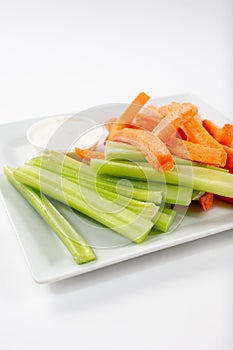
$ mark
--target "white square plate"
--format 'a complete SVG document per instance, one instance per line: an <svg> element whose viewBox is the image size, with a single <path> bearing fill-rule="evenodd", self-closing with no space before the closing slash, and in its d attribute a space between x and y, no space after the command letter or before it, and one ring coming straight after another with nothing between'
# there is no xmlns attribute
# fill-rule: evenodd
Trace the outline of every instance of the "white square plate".
<svg viewBox="0 0 233 350"><path fill-rule="evenodd" d="M98 246L95 250L97 257L97 261L79 266L75 263L69 253L55 235L34 210L8 182L1 174L1 193L11 220L23 249L34 279L39 283L48 283L53 282L88 272L129 259L166 248L204 237L233 228L232 206L216 200L216 202L211 210L203 213L197 206L191 206L182 222L173 232L150 237L143 244L137 245L132 243L128 244L122 237L81 215L73 214L62 205L57 204L62 211L88 240L94 246ZM4 165L16 166L22 164L36 154L26 139L26 131L36 120L28 120L15 123L7 124L0 127L0 157L1 173ZM208 118L222 125L226 120L221 114L195 96L188 94L184 94L155 99L153 103L160 105L175 100L180 102L189 101L197 105L204 118ZM102 123L109 116L104 116L99 113L97 117L95 109L90 109L85 115Z"/></svg>

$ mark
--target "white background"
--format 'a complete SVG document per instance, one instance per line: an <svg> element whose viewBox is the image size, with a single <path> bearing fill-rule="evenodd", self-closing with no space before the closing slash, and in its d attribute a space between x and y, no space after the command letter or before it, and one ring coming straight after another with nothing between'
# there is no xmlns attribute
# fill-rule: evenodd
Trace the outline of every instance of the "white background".
<svg viewBox="0 0 233 350"><path fill-rule="evenodd" d="M232 119L233 115L232 22L232 0L161 1L153 0L84 1L76 0L6 1L0 0L0 117L2 123L79 110L95 105L114 102L130 102L138 92L143 90L153 97L185 92L193 92ZM0 238L0 346L2 350L21 349L76 348L81 349L130 349L229 350L233 348L233 230L221 234L126 262L92 273L48 286L38 285L32 280L20 247L4 208L0 202L1 223Z"/></svg>

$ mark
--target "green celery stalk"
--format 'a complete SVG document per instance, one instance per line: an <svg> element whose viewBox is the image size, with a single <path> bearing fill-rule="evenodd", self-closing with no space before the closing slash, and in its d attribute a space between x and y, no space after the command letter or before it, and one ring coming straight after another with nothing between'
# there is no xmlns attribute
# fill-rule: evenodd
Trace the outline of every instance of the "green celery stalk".
<svg viewBox="0 0 233 350"><path fill-rule="evenodd" d="M160 183L156 184L151 182L147 184L143 181L128 180L120 179L116 177L107 175L96 176L96 174L91 170L89 166L78 161L57 153L53 153L48 155L34 158L27 164L39 166L45 169L58 173L72 181L76 183L77 179L83 184L93 184L95 180L96 187L106 188L110 191L119 193L127 197L136 199L142 201L148 201L157 204L161 203L161 197L163 197L164 202L171 203L169 204L189 205L191 201L192 189L185 187L181 188L170 184L163 185ZM96 179L93 181L93 176ZM127 147L133 147L128 145L127 145Z"/></svg>
<svg viewBox="0 0 233 350"><path fill-rule="evenodd" d="M87 242L77 231L61 214L44 195L39 193L31 188L21 183L16 180L13 174L13 169L5 166L4 172L8 180L21 194L31 205L44 220L53 230L57 235L72 255L75 261L79 264L87 263L96 259L93 249L89 246Z"/></svg>
<svg viewBox="0 0 233 350"><path fill-rule="evenodd" d="M125 143L121 142L108 140L106 143L105 148L107 147L107 150L112 150L119 149L127 151L134 150L132 151L136 150L141 153L135 146Z"/></svg>
<svg viewBox="0 0 233 350"><path fill-rule="evenodd" d="M165 203L171 204L175 204L187 206L191 203L192 195L192 188L187 187L183 187L171 184L166 183L156 182L149 181L149 182L131 179L124 179L120 179L120 183L122 187L127 187L128 183L136 189L143 189L149 192L149 196L148 201L154 201L149 199L151 193L155 192L162 191L163 195L163 199ZM96 177L98 179L102 179L106 182L110 182L116 184L119 182L119 177L102 174Z"/></svg>
<svg viewBox="0 0 233 350"><path fill-rule="evenodd" d="M84 163L77 160L75 160L63 154L52 152L52 153L36 157L31 159L27 164L32 165L33 165L44 168L45 169L50 170L53 172L57 171L56 172L65 176L73 177L78 178L76 177L80 174L86 177L92 177L95 175L88 165Z"/></svg>
<svg viewBox="0 0 233 350"><path fill-rule="evenodd" d="M118 178L118 183L115 184L111 182L105 181L98 177L96 177L95 180L95 186L98 188L107 189L107 190L112 192L117 193L128 198L132 198L138 201L149 202L156 204L161 204L161 203L163 199L163 194L162 190L153 191L144 189L136 188L132 186L122 186ZM84 181L87 186L93 186L93 180L91 179L86 178L81 180L81 184L85 185L84 184ZM79 181L80 183L80 179L79 177Z"/></svg>
<svg viewBox="0 0 233 350"><path fill-rule="evenodd" d="M163 194L161 190L152 191L148 191L147 189L134 188L133 186L122 186L118 178L118 183L113 183L104 179L97 177L95 173L91 170L89 166L85 164L76 164L76 169L65 166L60 160L57 160L52 157L45 157L43 158L40 156L29 161L27 164L37 166L51 171L61 175L66 178L73 182L78 183L84 186L89 186L93 187L93 185L97 188L107 189L109 191L114 192L126 197L135 199L139 201L151 202L156 204L160 204L163 198Z"/></svg>
<svg viewBox="0 0 233 350"><path fill-rule="evenodd" d="M233 198L233 175L229 173L197 166L192 167L183 165L176 165L173 170L164 172L159 171L147 166L141 166L128 162L107 161L98 159L91 159L91 169L100 175L102 174L113 175L118 177L122 177L146 181L153 181L165 183L175 184L179 186L184 186L191 187L195 190L206 192Z"/></svg>
<svg viewBox="0 0 233 350"><path fill-rule="evenodd" d="M105 147L105 159L109 161L112 160L128 160L137 162L146 161L144 156L141 151L137 150L137 148L133 146L124 143L111 141L107 141Z"/></svg>
<svg viewBox="0 0 233 350"><path fill-rule="evenodd" d="M125 143L112 141L107 141L105 148L105 159L109 161L114 160L126 160L134 162L146 162L145 156L135 147L131 145ZM202 163L193 161L175 156L173 156L175 164L179 165L183 165L196 166L205 167L210 169L222 171L224 172L228 172L228 170L226 169L207 164Z"/></svg>
<svg viewBox="0 0 233 350"><path fill-rule="evenodd" d="M167 232L173 223L176 216L176 211L172 209L167 208L163 208L163 210L158 212L154 225L151 231L150 232L151 235L158 233L157 231L163 232L163 233Z"/></svg>
<svg viewBox="0 0 233 350"><path fill-rule="evenodd" d="M18 168L14 171L14 175L17 180L38 190L55 199L64 203L110 228L132 241L138 243L143 242L147 236L153 224L152 220L157 212L157 208L154 204L154 210L149 219L147 214L143 215L144 207L141 211L142 215L139 215L138 210L135 212L115 203L101 199L93 190L79 186L64 178L59 175L43 169L33 166L26 165Z"/></svg>
<svg viewBox="0 0 233 350"><path fill-rule="evenodd" d="M102 181L95 177L95 174L89 169L91 172L91 176L86 176L86 167L90 168L85 164L80 164L84 166L84 175L83 175L81 165L78 175L74 169L67 168L62 166L61 162L56 162L52 159L49 161L41 161L35 158L33 160L27 163L27 165L31 165L39 167L41 169L48 170L60 175L63 177L79 186L90 188L104 198L114 201L122 206L132 207L135 212L135 208L142 209L146 208L154 211L155 207L152 203L161 204L162 200L162 191L153 192L151 197L149 192L145 190L136 189L136 191L128 186L126 187L119 186L108 182ZM144 196L144 201L141 200L141 198L133 199L136 197L141 197ZM136 192L135 196L131 195L135 193ZM148 195L149 198L145 197Z"/></svg>
<svg viewBox="0 0 233 350"><path fill-rule="evenodd" d="M168 183L186 187L192 188L192 167L186 167L185 171L181 171L177 165L174 169L170 171L165 172L156 170L149 165L144 166L144 163L138 164L126 161L108 161L97 159L92 159L90 165L92 170L98 175L115 175L113 176L129 179L144 181L148 184L152 183L157 182L164 184Z"/></svg>
<svg viewBox="0 0 233 350"><path fill-rule="evenodd" d="M201 167L202 167L214 170L225 172L229 172L230 171L224 168L218 167L213 165L201 163L199 162L193 161L186 159L181 158L176 156L173 156L174 161L176 165L196 166Z"/></svg>
<svg viewBox="0 0 233 350"><path fill-rule="evenodd" d="M195 190L194 190L192 196L192 200L197 200L206 192Z"/></svg>
<svg viewBox="0 0 233 350"><path fill-rule="evenodd" d="M133 199L130 198L119 194L115 192L112 192L103 188L99 187L94 188L94 187L93 183L85 182L84 186L88 188L93 191L101 197L110 201L113 201L121 206L127 207L129 209L135 212L141 213L141 215L147 214L150 213L149 216L151 216L154 212L155 214L155 207L157 211L158 208L160 208L153 203L151 202L145 202ZM83 184L78 182L78 186Z"/></svg>

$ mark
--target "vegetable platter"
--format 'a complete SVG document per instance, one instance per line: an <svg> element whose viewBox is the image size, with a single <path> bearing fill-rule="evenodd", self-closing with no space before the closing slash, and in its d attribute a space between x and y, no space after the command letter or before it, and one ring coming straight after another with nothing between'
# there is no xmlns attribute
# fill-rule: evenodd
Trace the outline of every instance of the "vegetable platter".
<svg viewBox="0 0 233 350"><path fill-rule="evenodd" d="M115 104L99 106L71 115L70 119L80 115L96 122L97 127L101 127L106 131L100 141L91 148L69 147L69 151L62 152L49 148L38 155L26 139L26 133L33 121L27 121L3 125L0 130L1 136L1 191L8 213L17 233L34 278L38 283L49 283L88 272L116 263L233 228L232 210L233 186L233 125L218 112L198 98L189 94L172 96L152 100L146 93L141 93L129 104ZM75 144L75 140L70 140L70 145Z"/></svg>

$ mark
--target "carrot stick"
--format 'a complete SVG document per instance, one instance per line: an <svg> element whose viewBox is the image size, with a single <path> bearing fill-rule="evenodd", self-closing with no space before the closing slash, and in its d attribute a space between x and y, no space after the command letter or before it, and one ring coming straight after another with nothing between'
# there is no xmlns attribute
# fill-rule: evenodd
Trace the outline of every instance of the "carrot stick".
<svg viewBox="0 0 233 350"><path fill-rule="evenodd" d="M119 129L121 129L120 123L121 124L130 124L132 123L135 116L150 98L150 97L143 92L140 92L132 102L126 109L119 118L118 121L119 125Z"/></svg>
<svg viewBox="0 0 233 350"><path fill-rule="evenodd" d="M194 117L198 122L198 123L202 125L202 117L199 113L194 116Z"/></svg>
<svg viewBox="0 0 233 350"><path fill-rule="evenodd" d="M183 140L187 140L187 136L183 130L181 129L183 128L178 128L177 130L176 137L182 139Z"/></svg>
<svg viewBox="0 0 233 350"><path fill-rule="evenodd" d="M161 117L166 117L167 114L174 111L175 110L179 107L181 106L181 104L177 102L173 101L173 102L161 106L157 108L158 112L163 116Z"/></svg>
<svg viewBox="0 0 233 350"><path fill-rule="evenodd" d="M218 195L215 195L215 197L223 201L227 202L231 204L233 204L233 198L226 197Z"/></svg>
<svg viewBox="0 0 233 350"><path fill-rule="evenodd" d="M155 105L151 104L150 104L146 107L146 111L151 111L158 115L159 116L161 116L162 117L158 110L158 109Z"/></svg>
<svg viewBox="0 0 233 350"><path fill-rule="evenodd" d="M226 124L221 128L222 132L220 138L220 142L225 145L231 147L233 147L233 125L231 124Z"/></svg>
<svg viewBox="0 0 233 350"><path fill-rule="evenodd" d="M159 121L148 116L142 113L141 113L136 116L136 120L135 125L141 128L146 130L151 131L158 125Z"/></svg>
<svg viewBox="0 0 233 350"><path fill-rule="evenodd" d="M106 130L107 128L107 130L109 133L112 127L112 125L116 124L117 122L117 118L113 118L115 117L111 118L105 122L105 125L104 123Z"/></svg>
<svg viewBox="0 0 233 350"><path fill-rule="evenodd" d="M148 106L144 108L142 112L137 114L136 117L140 115L144 115L148 117L152 117L151 118L159 121L163 119L163 117L158 111L157 107L152 104L148 105Z"/></svg>
<svg viewBox="0 0 233 350"><path fill-rule="evenodd" d="M229 173L233 174L233 167L229 167L226 169L230 172Z"/></svg>
<svg viewBox="0 0 233 350"><path fill-rule="evenodd" d="M188 120L197 114L197 107L190 103L183 103L182 105L169 113L162 120L155 128L153 131L161 140L165 142L174 136L177 130Z"/></svg>
<svg viewBox="0 0 233 350"><path fill-rule="evenodd" d="M136 116L136 120L135 125L139 126L141 128L151 131L155 128L162 119L163 117L158 113L157 108L153 105L148 105L146 109L142 112L137 114Z"/></svg>
<svg viewBox="0 0 233 350"><path fill-rule="evenodd" d="M199 199L199 204L204 211L206 211L210 209L211 209L211 208L213 204L214 197L212 193L206 193L202 195Z"/></svg>
<svg viewBox="0 0 233 350"><path fill-rule="evenodd" d="M166 146L157 136L150 132L146 130L134 129L124 128L126 129L119 130L114 133L112 140L117 141L128 143L134 146L140 150L144 155L147 160L153 168L164 171L173 169L174 163L173 159L169 151Z"/></svg>
<svg viewBox="0 0 233 350"><path fill-rule="evenodd" d="M110 119L105 125L107 129L109 132L108 136L106 138L105 142L112 139L112 135L114 135L115 131L120 130L126 127L133 127L133 120L140 110L144 104L148 101L150 97L143 92L140 92L136 97L119 118L113 121L114 118ZM137 125L135 125L135 128L137 128Z"/></svg>
<svg viewBox="0 0 233 350"><path fill-rule="evenodd" d="M223 149L219 148L212 148L188 141L182 140L177 138L173 138L167 142L168 147L171 152L172 153L182 158L188 159L190 160L213 165L221 167L225 167L227 157L226 153Z"/></svg>
<svg viewBox="0 0 233 350"><path fill-rule="evenodd" d="M139 125L135 124L120 124L116 122L111 122L113 123L108 123L107 129L108 127L108 132L109 132L106 138L105 139L105 144L107 140L112 140L115 132L120 129L129 128L135 129L139 129L143 128Z"/></svg>
<svg viewBox="0 0 233 350"><path fill-rule="evenodd" d="M77 148L76 146L75 150L76 154L83 160L89 162L92 158L103 159L104 159L104 152L93 151L87 150L89 149L85 149Z"/></svg>
<svg viewBox="0 0 233 350"><path fill-rule="evenodd" d="M203 125L203 126L210 134L212 136L219 142L220 142L222 133L221 128L216 125L216 124L211 121L207 119L205 121L204 119L202 123Z"/></svg>
<svg viewBox="0 0 233 350"><path fill-rule="evenodd" d="M191 118L183 124L182 128L186 135L187 135L187 139L188 141L201 144L201 145L213 148L219 148L223 149L219 142L216 141L208 132L197 120L194 116L193 118Z"/></svg>
<svg viewBox="0 0 233 350"><path fill-rule="evenodd" d="M227 159L225 167L229 169L229 168L233 168L233 148L231 148L227 146L223 146L223 148L227 154Z"/></svg>
<svg viewBox="0 0 233 350"><path fill-rule="evenodd" d="M233 125L231 124L226 124L221 128L220 128L215 124L209 120L203 120L203 125L210 134L220 143L227 146L232 147L233 147Z"/></svg>

